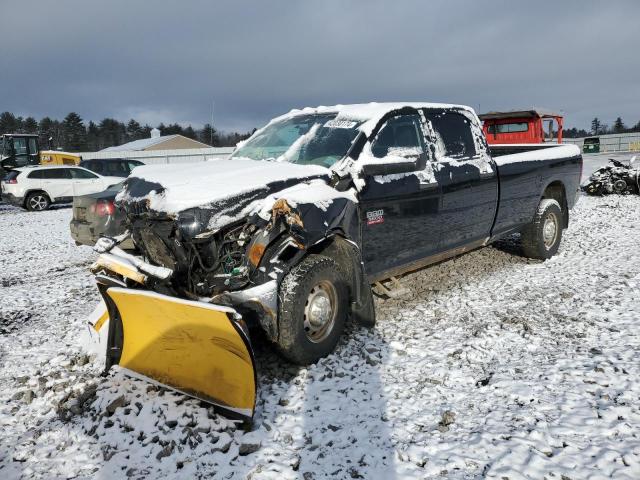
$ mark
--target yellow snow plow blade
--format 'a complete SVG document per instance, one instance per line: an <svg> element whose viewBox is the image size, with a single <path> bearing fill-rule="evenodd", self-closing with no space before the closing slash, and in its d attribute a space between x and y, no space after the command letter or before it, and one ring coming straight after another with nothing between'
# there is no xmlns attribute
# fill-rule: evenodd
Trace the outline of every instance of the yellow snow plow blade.
<svg viewBox="0 0 640 480"><path fill-rule="evenodd" d="M231 308L184 300L144 290L113 287L106 290L107 295L113 302L122 327L121 336L111 334L109 338L120 337L122 342L120 358L116 363L136 376L140 376L220 407L230 415L249 420L253 415L256 397L256 382L254 360L247 335L234 318L236 314Z"/></svg>

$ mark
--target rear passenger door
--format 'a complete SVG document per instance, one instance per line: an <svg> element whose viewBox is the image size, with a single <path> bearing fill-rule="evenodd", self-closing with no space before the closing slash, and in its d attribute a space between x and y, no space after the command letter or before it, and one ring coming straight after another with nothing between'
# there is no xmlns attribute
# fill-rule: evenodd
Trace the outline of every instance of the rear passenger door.
<svg viewBox="0 0 640 480"><path fill-rule="evenodd" d="M42 187L50 197L52 201L60 201L64 199L71 199L73 196L73 186L70 171L66 168L49 168L45 167L43 170L43 174Z"/></svg>
<svg viewBox="0 0 640 480"><path fill-rule="evenodd" d="M496 169L489 154L486 142L479 126L464 111L452 109L426 109L425 114L433 129L437 140L436 151L436 178L442 189L442 201L439 222L442 230L441 241L441 250L448 250L484 240L490 236L498 201L498 182Z"/></svg>
<svg viewBox="0 0 640 480"><path fill-rule="evenodd" d="M439 237L438 213L440 200L440 191L430 168L423 132L426 123L417 112L413 114L402 114L389 118L372 141L368 150L366 145L360 161L387 163L403 158L416 162L416 170L408 173L385 175L364 175L364 185L359 196L362 231L362 250L366 273L371 277L418 260L436 251L438 247Z"/></svg>

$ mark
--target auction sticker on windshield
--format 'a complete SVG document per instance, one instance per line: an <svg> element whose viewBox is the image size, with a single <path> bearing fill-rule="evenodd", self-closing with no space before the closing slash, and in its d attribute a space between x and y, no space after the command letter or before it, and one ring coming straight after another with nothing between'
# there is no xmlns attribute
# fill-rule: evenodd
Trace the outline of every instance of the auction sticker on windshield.
<svg viewBox="0 0 640 480"><path fill-rule="evenodd" d="M324 127L331 128L344 128L349 129L354 128L357 124L357 122L344 120L338 120L334 119L327 121L324 125Z"/></svg>

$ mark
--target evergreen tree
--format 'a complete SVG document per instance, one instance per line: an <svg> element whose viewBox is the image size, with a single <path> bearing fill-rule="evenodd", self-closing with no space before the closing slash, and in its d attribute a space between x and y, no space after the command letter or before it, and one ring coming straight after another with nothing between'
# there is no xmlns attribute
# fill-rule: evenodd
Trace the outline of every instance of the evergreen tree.
<svg viewBox="0 0 640 480"><path fill-rule="evenodd" d="M152 127L150 125L146 124L142 127L141 132L142 138L150 138L151 134Z"/></svg>
<svg viewBox="0 0 640 480"><path fill-rule="evenodd" d="M72 112L67 115L62 123L64 134L64 149L71 151L84 151L87 147L87 133L81 117L76 112Z"/></svg>
<svg viewBox="0 0 640 480"><path fill-rule="evenodd" d="M601 132L601 124L600 120L596 117L592 120L591 125L591 132L595 135L599 135Z"/></svg>
<svg viewBox="0 0 640 480"><path fill-rule="evenodd" d="M43 117L38 124L39 144L42 149L54 149L62 145L62 129L59 121L53 120L49 117Z"/></svg>
<svg viewBox="0 0 640 480"><path fill-rule="evenodd" d="M16 126L15 131L18 133L26 133L24 129L24 121L23 117L19 116L17 117L16 118Z"/></svg>
<svg viewBox="0 0 640 480"><path fill-rule="evenodd" d="M0 134L14 133L18 133L18 122L14 114L10 112L3 112L0 116Z"/></svg>
<svg viewBox="0 0 640 480"><path fill-rule="evenodd" d="M626 128L621 118L622 117L617 117L614 123L614 128L613 126L614 133L621 133L625 132Z"/></svg>
<svg viewBox="0 0 640 480"><path fill-rule="evenodd" d="M144 138L142 128L140 124L135 119L130 119L126 127L126 133L129 141L138 140Z"/></svg>
<svg viewBox="0 0 640 480"><path fill-rule="evenodd" d="M37 134L38 132L38 122L33 117L29 116L24 120L23 125L23 129L25 133L32 134Z"/></svg>
<svg viewBox="0 0 640 480"><path fill-rule="evenodd" d="M183 135L183 129L180 125L176 123L165 126L162 122L158 128L160 131L162 136L169 135L179 134Z"/></svg>
<svg viewBox="0 0 640 480"><path fill-rule="evenodd" d="M197 138L197 134L195 130L193 129L191 125L188 125L183 131L183 133L182 133L185 137L196 140Z"/></svg>
<svg viewBox="0 0 640 480"><path fill-rule="evenodd" d="M99 131L99 149L109 148L108 147L120 145L126 142L126 128L124 124L114 119L108 118L104 118L100 123L98 127Z"/></svg>
<svg viewBox="0 0 640 480"><path fill-rule="evenodd" d="M214 127L211 124L207 123L199 132L198 136L198 140L201 142L211 146L219 146L220 140L218 133Z"/></svg>
<svg viewBox="0 0 640 480"><path fill-rule="evenodd" d="M99 150L100 142L100 131L97 125L92 121L90 121L87 128L87 147L88 151L95 151Z"/></svg>

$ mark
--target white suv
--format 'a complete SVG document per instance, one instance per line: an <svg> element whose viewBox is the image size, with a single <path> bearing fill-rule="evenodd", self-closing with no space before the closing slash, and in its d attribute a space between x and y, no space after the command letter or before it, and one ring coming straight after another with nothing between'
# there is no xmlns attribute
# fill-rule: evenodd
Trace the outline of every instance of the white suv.
<svg viewBox="0 0 640 480"><path fill-rule="evenodd" d="M54 203L70 203L75 196L84 195L104 191L109 187L122 181L122 178L102 176L84 168L72 166L39 166L37 167L22 167L11 170L0 183L1 196L4 201L34 211L46 210Z"/></svg>

